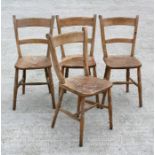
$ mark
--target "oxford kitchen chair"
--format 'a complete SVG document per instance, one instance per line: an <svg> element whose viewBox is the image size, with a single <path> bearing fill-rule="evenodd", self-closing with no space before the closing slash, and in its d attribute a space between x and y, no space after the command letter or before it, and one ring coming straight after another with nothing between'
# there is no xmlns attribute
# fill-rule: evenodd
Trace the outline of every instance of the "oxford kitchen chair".
<svg viewBox="0 0 155 155"><path fill-rule="evenodd" d="M34 44L43 44L48 46L48 40L43 36L45 38L34 38L24 39L20 39L19 30L20 28L35 27L48 28L50 33L54 32L53 31L54 17L49 18L30 18L16 19L16 16L13 16L14 29L15 33L16 42L18 54L18 58L16 63L15 66L15 79L14 84L13 103L13 110L16 110L16 103L17 93L18 87L22 85L22 93L25 94L25 85L41 85L45 84L48 85L48 88L52 98L53 108L55 108L54 86L53 83L51 68L51 63L49 50L47 47L47 51L45 55L46 56L41 55L40 56L38 52L38 56L25 56L22 54L21 45ZM47 82L26 82L26 71L29 70L35 70L38 69L43 69L45 72L45 74ZM19 70L23 71L22 78L19 82L18 78L19 74Z"/></svg>
<svg viewBox="0 0 155 155"><path fill-rule="evenodd" d="M57 23L58 33L61 34L63 33L63 29L68 28L78 27L82 28L82 26L85 26L91 28L90 34L91 36L88 40L89 45L90 43L90 49L88 59L89 73L91 74L91 69L93 70L93 74L92 75L95 77L97 77L96 68L96 63L94 57L94 47L95 41L96 23L96 15L95 15L92 17L76 17L60 18L57 14L56 19ZM83 61L83 57L81 54L75 55L68 55L66 50L65 49L63 45L62 44L61 49L62 61L60 62L62 69L62 71L63 75L65 71L65 77L68 77L69 75L69 69L80 69L84 67ZM99 102L99 98L100 97L96 96L96 101Z"/></svg>
<svg viewBox="0 0 155 155"><path fill-rule="evenodd" d="M138 87L139 103L139 107L142 107L142 93L141 74L141 63L135 56L135 48L137 32L138 22L139 17L137 15L136 18L115 17L113 18L103 18L100 14L99 18L100 22L101 35L102 45L104 57L104 61L106 65L106 67L104 77L105 78L109 80L110 79L110 75L111 69L125 69L126 71L126 81L116 81L112 83L115 84L126 84L126 92L129 92L129 84L133 84ZM132 26L134 30L132 38L114 38L106 39L105 33L106 35L105 28L109 26ZM107 48L107 44L112 44L114 43L124 43L131 44L131 51L129 55L110 55L108 52ZM137 69L137 81L139 82L135 82L130 76L130 70L133 69ZM105 93L103 96L102 103L103 105L104 103L105 97Z"/></svg>
<svg viewBox="0 0 155 155"><path fill-rule="evenodd" d="M74 32L63 34L53 37L51 36L53 35L47 35L49 42L50 51L51 51L53 65L55 69L60 85L60 92L59 99L53 119L52 124L52 128L54 128L58 113L59 113L60 110L75 120L76 120L81 123L80 124L80 129L79 146L83 146L84 123L84 115L86 111L94 107L99 106L99 103L97 102L90 101L86 100L86 97L93 96L97 94L102 93L106 91L108 92L108 105L103 107L108 108L109 114L109 125L111 130L112 128L112 110L111 91L112 83L107 80L99 79L95 77L89 75L88 56L88 51L87 47L88 41L87 34L87 30L83 28L83 32ZM59 62L58 61L57 54L58 56L58 51L56 51L56 48L61 46L65 44L69 44L76 43L80 41L83 45L83 52L82 56L84 59L82 60L84 66L85 76L78 76L65 78L61 70L62 69ZM75 113L74 114L66 110L61 108L62 101L65 90L69 91L74 94L78 96L77 112ZM86 108L85 107L85 103L90 104L90 106Z"/></svg>

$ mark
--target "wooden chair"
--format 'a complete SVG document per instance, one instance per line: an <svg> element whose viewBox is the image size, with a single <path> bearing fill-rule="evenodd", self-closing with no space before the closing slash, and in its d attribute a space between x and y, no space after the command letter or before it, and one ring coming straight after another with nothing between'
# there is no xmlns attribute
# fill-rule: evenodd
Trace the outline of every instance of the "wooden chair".
<svg viewBox="0 0 155 155"><path fill-rule="evenodd" d="M95 40L96 22L96 15L93 16L95 17L77 17L63 18L59 18L58 14L56 17L57 24L58 30L59 35L60 34L62 34L62 28L76 26L87 26L92 28L92 37L88 39L88 41L91 45L88 61L89 70L91 68L93 68L93 73L95 77L96 75L96 63L93 56L94 54L94 46ZM61 64L62 70L66 69L65 76L66 77L70 76L69 75L69 68L84 68L83 59L82 55L71 55L67 56L65 53L65 50L63 46L61 46L61 50L62 60Z"/></svg>
<svg viewBox="0 0 155 155"><path fill-rule="evenodd" d="M137 33L138 21L139 17L137 15L136 18L126 18L122 17L108 18L103 18L100 14L99 18L100 20L101 36L102 44L104 57L104 61L106 65L106 67L104 77L105 78L109 80L110 78L110 73L111 69L125 69L126 71L126 81L122 81L113 82L113 84L126 84L126 92L129 92L129 84L133 84L137 86L138 87L139 101L139 107L142 107L142 93L141 74L141 62L134 56L135 52L135 46ZM128 26L132 26L134 29L133 38L116 38L106 39L105 32L105 27L110 26L117 26L119 25ZM108 44L112 44L113 43L127 43L132 44L131 52L130 55L125 55L121 56L115 55L113 56L108 54L107 47L106 45ZM138 82L135 82L130 76L130 69L137 69L137 76ZM105 95L105 94L104 93L102 102L104 105Z"/></svg>
<svg viewBox="0 0 155 155"><path fill-rule="evenodd" d="M78 17L60 18L57 14L56 18L58 30L59 35L60 34L62 34L62 29L68 27L73 27L75 26L79 27L86 26L91 28L91 38L88 39L88 43L90 44L90 50L88 60L89 72L91 75L91 67L93 71L93 76L96 77L97 77L96 68L96 63L94 57L94 48L95 40L96 22L96 15L93 16L95 17ZM62 44L61 49L62 61L60 62L62 69L63 75L64 73L66 78L67 77L69 76L69 69L80 69L84 67L83 60L83 58L81 54L77 55L66 55L65 50L63 45ZM96 96L96 101L99 102L99 98L100 97ZM65 74L64 72L65 70Z"/></svg>
<svg viewBox="0 0 155 155"><path fill-rule="evenodd" d="M88 41L87 37L87 33L86 29L83 28L83 32L76 32L68 33L52 37L52 35L47 35L47 36L49 40L49 45L52 57L52 61L60 84L60 94L59 99L54 116L52 124L52 128L54 128L56 120L59 110L70 116L72 118L80 122L80 136L79 145L81 146L83 145L83 141L84 121L84 112L94 107L99 106L99 103L94 102L86 100L84 99L87 97L91 96L108 91L108 106L103 107L108 108L109 114L109 121L110 129L112 129L112 112L111 93L111 89L112 83L106 80L102 80L95 77L89 76L88 56L87 45ZM83 61L85 73L85 76L78 76L70 78L71 77L65 78L62 73L60 63L58 62L57 55L56 47L66 44L76 43L77 42L82 42L83 44ZM78 99L77 112L75 113L74 114L61 108L62 101L65 90L69 91L78 96ZM87 108L84 108L85 103L92 105Z"/></svg>
<svg viewBox="0 0 155 155"><path fill-rule="evenodd" d="M19 28L32 27L45 27L49 28L51 34L53 31L54 17L48 19L44 18L32 18L16 19L16 16L13 16L14 29L15 33L16 42L18 53L18 57L17 61L15 65L15 78L14 85L13 104L13 110L16 110L16 103L17 93L18 87L22 85L22 93L25 94L25 85L40 85L47 84L48 86L49 91L51 94L53 106L54 109L55 107L54 88L52 76L51 67L51 63L49 50L47 48L47 55L45 56L23 56L22 53L21 49L21 45L28 44L41 44L48 45L48 42L46 38L44 39L40 39L36 38L30 39L19 39ZM44 69L47 82L36 82L26 83L26 70L33 70L36 69ZM22 70L23 73L22 78L18 83L18 80L19 70Z"/></svg>

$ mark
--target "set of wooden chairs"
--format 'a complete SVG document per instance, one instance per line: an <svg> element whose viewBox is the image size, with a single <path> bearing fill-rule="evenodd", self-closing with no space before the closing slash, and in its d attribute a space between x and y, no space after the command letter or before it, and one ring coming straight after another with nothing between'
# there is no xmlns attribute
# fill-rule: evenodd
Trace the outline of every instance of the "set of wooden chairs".
<svg viewBox="0 0 155 155"><path fill-rule="evenodd" d="M48 86L49 92L51 95L53 108L56 108L52 123L52 128L54 127L59 111L61 111L80 123L80 127L79 146L83 146L84 122L84 116L85 112L95 107L98 108L104 108L108 109L109 119L109 128L112 129L113 128L112 119L112 106L111 91L112 85L119 84L126 84L126 92L129 92L129 84L133 84L137 86L138 90L139 100L139 107L142 107L142 97L141 74L141 63L135 56L135 46L137 33L138 21L138 15L134 18L118 17L108 18L104 18L100 15L99 17L101 34L101 41L104 55L103 59L106 65L105 71L104 75L102 79L97 78L96 67L96 63L94 57L95 38L96 26L96 14L92 17L77 17L61 18L58 16L53 16L49 19L45 18L31 18L17 19L13 16L14 27L16 42L18 53L18 58L15 67L14 96L13 94L13 110L16 110L16 105L17 91L19 86L22 86L22 93L25 94L25 85L41 85L45 84ZM106 39L106 27L111 26L120 26L118 25L127 26L133 26L133 38L116 38ZM45 34L42 38L19 39L19 29L27 27L44 27L49 28L49 34ZM43 44L47 45L47 50L45 56L24 56L22 53L21 46L26 44ZM107 48L107 44L111 44L114 43L126 43L131 44L131 51L129 55L109 55ZM77 104L77 110L74 114L62 108L61 106L64 95L67 91L77 95L78 99ZM34 70L36 69L43 69L45 73L46 82L26 82L26 70ZM126 70L126 81L120 81L110 82L110 73L112 69L122 69ZM83 52L79 53L79 55L67 55L64 46L65 44L81 43L83 47ZM52 68L52 62L56 73L59 80L59 96L57 104L55 102L54 86L51 68ZM69 77L69 69L84 69L84 76ZM78 31L74 31L67 33L63 33L62 29L66 27L73 27L76 26L80 26L82 30ZM130 75L130 69L137 69L137 82L132 79ZM56 17L58 34L57 36L53 36L54 23ZM61 60L59 63L58 56L58 52L57 47L60 47L61 51ZM85 99L91 96L95 96L96 101ZM19 71L22 71L22 79L18 81ZM91 29L91 35L88 35L88 27L92 28ZM107 103L109 104L105 104L105 98L107 94ZM99 95L102 94L102 101L100 101ZM90 45L90 52L88 49L88 45ZM100 52L96 54L101 55Z"/></svg>

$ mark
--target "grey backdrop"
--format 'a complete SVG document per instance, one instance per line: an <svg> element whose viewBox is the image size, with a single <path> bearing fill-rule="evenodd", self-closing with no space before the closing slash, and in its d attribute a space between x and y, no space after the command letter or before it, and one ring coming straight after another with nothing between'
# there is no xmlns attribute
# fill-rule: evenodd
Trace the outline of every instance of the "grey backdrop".
<svg viewBox="0 0 155 155"><path fill-rule="evenodd" d="M78 0L43 0L33 0L29 1L21 0L2 0L2 81L2 155L46 155L50 154L67 155L71 154L90 155L100 154L111 155L153 155L153 82L153 54L154 50L153 43L153 0ZM23 97L20 87L18 92L17 107L16 112L12 111L12 99L14 75L14 65L17 58L17 52L14 35L12 19L12 15L16 15L17 18L28 17L49 17L56 14L64 17L71 16L92 16L93 14L102 15L105 17L118 16L128 16L133 17L138 14L140 17L136 48L136 55L142 62L143 107L144 108L138 108L137 88L131 85L129 94L125 92L125 86L115 86L112 88L113 110L113 120L114 128L111 132L108 128L108 119L107 110L94 109L86 113L84 141L84 147L80 148L78 146L79 134L79 124L61 113L58 117L57 123L55 129L50 129L51 119L51 113L55 112L51 108L51 99L46 86L42 86L26 87L26 93ZM95 44L95 58L97 62L97 69L98 77L102 78L103 77L105 65L102 60L102 52L100 36L99 22L97 18L97 28ZM65 95L63 107L73 110L76 108L76 97L69 93ZM45 80L44 73L43 71L28 71L28 81L39 80ZM125 72L112 71L112 79L125 79ZM53 69L54 80L57 100L57 92L58 82ZM127 50L126 46L121 49L120 46L111 48L111 50ZM81 74L82 72L72 71L71 75ZM136 72L134 69L131 76L136 79ZM54 27L54 34L57 34L56 25ZM38 34L34 31L31 31L31 34ZM117 29L116 33L119 34L121 31ZM43 48L39 47L37 52ZM25 48L26 51L30 49L29 48Z"/></svg>

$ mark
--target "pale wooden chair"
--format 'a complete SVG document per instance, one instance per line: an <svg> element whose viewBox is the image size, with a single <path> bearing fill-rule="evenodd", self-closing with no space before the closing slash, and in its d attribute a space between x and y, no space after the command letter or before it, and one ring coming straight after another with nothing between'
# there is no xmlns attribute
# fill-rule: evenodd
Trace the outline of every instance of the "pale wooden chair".
<svg viewBox="0 0 155 155"><path fill-rule="evenodd" d="M112 85L109 81L96 78L98 77L89 76L88 56L87 45L88 41L86 28L85 30L83 27L83 32L76 32L68 33L52 37L52 35L47 35L49 42L50 51L51 51L53 65L55 69L60 85L60 94L59 99L53 119L52 124L52 128L54 128L56 120L59 110L70 116L72 118L80 122L80 133L79 146L83 146L83 141L84 121L84 112L94 107L99 106L99 105L98 101L97 103L92 101L85 100L86 97L93 96L103 92L108 91L108 105L103 107L108 108L109 114L109 125L111 130L112 128L112 112L111 93L111 89ZM83 62L84 66L85 76L81 76L71 77L65 78L61 70L62 69L59 62L58 63L56 47L60 47L62 45L66 44L77 43L78 42L82 42L83 44ZM61 108L61 105L63 97L65 90L69 91L78 96L78 99L77 112L75 113L74 114L68 111ZM92 105L87 108L84 108L85 103Z"/></svg>
<svg viewBox="0 0 155 155"><path fill-rule="evenodd" d="M91 29L91 36L88 40L88 42L90 45L90 49L88 59L89 73L93 75L95 77L97 77L96 67L96 63L94 57L94 49L95 41L96 23L96 15L95 15L92 17L74 17L60 18L57 14L56 18L58 31L59 34L63 34L62 33L63 28L71 28L75 26L77 27L81 27L82 29L82 26L90 27ZM62 72L67 78L69 75L69 69L80 69L84 67L83 61L83 57L81 54L75 55L67 55L65 49L63 45L62 44L61 49L62 60L60 63L62 68ZM96 96L96 101L99 102L99 98L100 97ZM91 68L93 72L92 74L91 72Z"/></svg>
<svg viewBox="0 0 155 155"><path fill-rule="evenodd" d="M16 16L13 16L14 29L15 33L16 42L18 54L18 58L16 63L15 66L15 79L14 84L13 103L13 110L16 110L16 103L17 93L18 87L22 85L22 93L25 94L25 85L40 85L47 84L48 86L49 91L51 94L53 106L54 109L55 107L54 87L53 82L51 68L51 63L49 49L47 49L47 55L43 56L23 56L22 54L21 45L28 44L41 44L48 45L48 41L46 38L42 39L38 38L24 39L20 39L19 36L19 28L34 27L42 27L49 28L49 32L52 33L53 31L54 17L48 19L46 18L30 18L16 19ZM37 69L44 69L47 82L27 82L26 84L26 70L34 70ZM18 78L19 74L19 70L22 70L23 74L22 78L19 82Z"/></svg>
<svg viewBox="0 0 155 155"><path fill-rule="evenodd" d="M100 14L99 18L100 22L101 36L103 51L104 57L104 61L106 65L106 67L104 77L105 78L109 80L110 79L110 75L111 69L125 69L126 71L126 81L116 81L112 83L115 84L126 84L126 92L129 92L129 84L133 84L138 87L139 101L139 107L142 107L142 93L141 74L141 63L135 56L135 48L137 32L138 22L139 17L137 15L136 18L115 17L113 18L103 18ZM133 38L116 38L106 39L105 32L105 27L110 26L120 26L118 25L128 26L132 26L134 29ZM130 55L120 55L122 56L114 55L109 55L107 49L107 44L111 44L113 43L127 43L132 44L131 52ZM130 69L137 69L137 78L138 82L135 82L130 76ZM104 104L105 97L105 93L103 96L102 104Z"/></svg>

